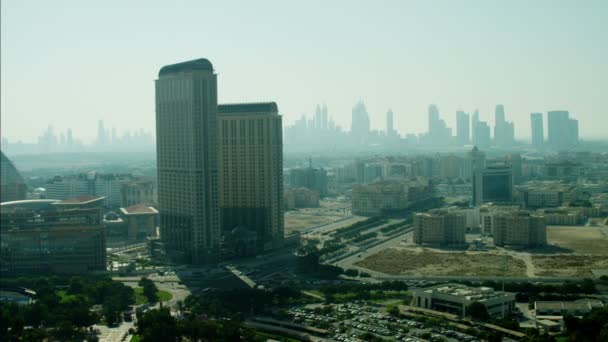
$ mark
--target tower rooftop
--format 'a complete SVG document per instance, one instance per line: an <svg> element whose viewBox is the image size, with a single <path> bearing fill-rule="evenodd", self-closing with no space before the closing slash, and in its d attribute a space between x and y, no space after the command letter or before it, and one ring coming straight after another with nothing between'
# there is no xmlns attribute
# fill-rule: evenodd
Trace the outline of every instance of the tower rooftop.
<svg viewBox="0 0 608 342"><path fill-rule="evenodd" d="M204 58L168 65L161 68L158 74L158 77L167 76L165 75L180 73L184 72L201 71L213 71L213 66L209 60Z"/></svg>

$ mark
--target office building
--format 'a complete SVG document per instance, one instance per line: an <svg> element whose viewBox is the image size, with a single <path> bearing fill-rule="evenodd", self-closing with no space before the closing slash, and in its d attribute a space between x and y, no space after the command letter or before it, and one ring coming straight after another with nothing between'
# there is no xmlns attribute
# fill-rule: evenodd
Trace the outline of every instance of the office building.
<svg viewBox="0 0 608 342"><path fill-rule="evenodd" d="M457 212L452 212L445 210L432 210L425 213L418 213L414 215L414 234L413 241L417 244L446 245L465 245L466 221L465 215Z"/></svg>
<svg viewBox="0 0 608 342"><path fill-rule="evenodd" d="M281 247L284 233L283 202L283 161L282 118L278 113L278 108L276 102L264 103L225 104L218 106L219 132L219 201L224 253L228 257L231 253L240 254L244 251L236 251L240 243L257 246L247 249L248 253L254 253ZM236 228L240 229L240 236L233 232ZM248 241L240 241L246 237Z"/></svg>
<svg viewBox="0 0 608 342"><path fill-rule="evenodd" d="M207 59L199 59L165 66L160 69L155 85L156 89L156 129L157 151L158 193L161 238L168 257L176 261L199 264L217 261L219 256L220 228L218 189L217 144L217 78L212 65Z"/></svg>
<svg viewBox="0 0 608 342"><path fill-rule="evenodd" d="M543 246L547 245L546 228L546 222L544 216L535 214L527 211L506 211L498 214L493 217L493 234L495 246L506 246L522 248L531 248Z"/></svg>
<svg viewBox="0 0 608 342"><path fill-rule="evenodd" d="M0 202L6 202L26 199L27 188L23 178L12 162L4 153L0 151Z"/></svg>
<svg viewBox="0 0 608 342"><path fill-rule="evenodd" d="M544 145L544 134L543 117L543 113L532 113L530 117L531 121L531 140L532 146L539 148Z"/></svg>
<svg viewBox="0 0 608 342"><path fill-rule="evenodd" d="M569 117L569 111L548 111L548 135L547 144L551 147L557 149L564 149L571 148L578 144L579 137L578 126L578 121Z"/></svg>
<svg viewBox="0 0 608 342"><path fill-rule="evenodd" d="M456 136L457 142L461 145L465 145L470 143L470 129L469 114L462 111L457 111L456 116L457 132Z"/></svg>
<svg viewBox="0 0 608 342"><path fill-rule="evenodd" d="M513 177L511 167L507 165L492 165L484 168L473 173L473 203L476 205L489 202L512 202L513 196Z"/></svg>
<svg viewBox="0 0 608 342"><path fill-rule="evenodd" d="M496 291L488 287L471 287L460 284L443 284L432 287L417 289L412 292L412 305L421 308L451 313L462 317L467 316L467 307L474 302L478 302L484 305L488 313L492 317L506 317L515 307L515 294L501 291Z"/></svg>
<svg viewBox="0 0 608 342"><path fill-rule="evenodd" d="M1 209L0 236L1 234L0 269L3 274L44 274L67 273L73 274L91 271L104 271L106 267L106 249L105 238L101 221L101 205L102 197L83 196L76 198L60 201L54 200L29 200L3 203Z"/></svg>

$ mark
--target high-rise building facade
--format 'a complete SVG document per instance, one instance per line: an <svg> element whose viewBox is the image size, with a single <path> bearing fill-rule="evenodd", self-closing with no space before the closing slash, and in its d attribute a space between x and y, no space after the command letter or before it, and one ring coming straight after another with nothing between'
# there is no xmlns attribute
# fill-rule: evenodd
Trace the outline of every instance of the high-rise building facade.
<svg viewBox="0 0 608 342"><path fill-rule="evenodd" d="M225 104L218 106L219 130L219 200L223 242L222 247L228 255L244 255L280 247L282 246L284 232L283 203L283 163L282 118L278 113L277 103L266 103ZM246 241L232 232L239 227L241 232L247 230L252 234L243 234L252 237ZM254 243L255 247L243 249L247 242Z"/></svg>
<svg viewBox="0 0 608 342"><path fill-rule="evenodd" d="M173 260L197 264L213 262L219 258L220 228L218 189L217 146L217 78L212 65L207 59L199 59L166 66L160 69L156 83L156 128L157 150L158 194L161 238L167 255Z"/></svg>
<svg viewBox="0 0 608 342"><path fill-rule="evenodd" d="M5 202L22 200L26 198L27 187L23 178L9 158L2 152L0 152L0 202Z"/></svg>
<svg viewBox="0 0 608 342"><path fill-rule="evenodd" d="M578 121L569 117L569 111L548 111L548 136L547 143L550 147L562 149L572 147L578 143L579 138L578 125Z"/></svg>
<svg viewBox="0 0 608 342"><path fill-rule="evenodd" d="M463 111L457 111L456 115L457 133L457 140L460 145L467 145L470 141L470 129L469 114Z"/></svg>
<svg viewBox="0 0 608 342"><path fill-rule="evenodd" d="M543 113L532 113L530 117L531 123L531 140L533 147L541 147L544 143L544 136L543 117Z"/></svg>

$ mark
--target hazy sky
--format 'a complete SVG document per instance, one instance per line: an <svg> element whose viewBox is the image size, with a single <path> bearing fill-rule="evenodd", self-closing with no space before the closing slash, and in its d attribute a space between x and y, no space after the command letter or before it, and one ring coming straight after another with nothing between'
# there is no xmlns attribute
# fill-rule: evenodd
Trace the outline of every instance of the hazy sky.
<svg viewBox="0 0 608 342"><path fill-rule="evenodd" d="M62 130L71 127L75 136L88 141L95 137L98 119L104 118L107 126L116 125L118 131L136 128L155 129L153 79L162 65L203 57L210 59L218 74L219 102L276 101L287 125L303 114L312 114L317 103L325 102L336 122L349 129L352 105L361 98L366 102L374 128L385 128L385 111L391 107L395 114L395 127L402 133L422 132L427 130L426 110L430 103L436 103L448 124L454 125L456 110L472 111L479 107L481 118L493 121L494 104L504 103L508 120L515 120L517 137L529 137L529 112L566 109L580 121L581 136L608 138L608 0L438 1L179 1L45 1L1 0L1 134L13 142L18 139L34 141L49 123Z"/></svg>

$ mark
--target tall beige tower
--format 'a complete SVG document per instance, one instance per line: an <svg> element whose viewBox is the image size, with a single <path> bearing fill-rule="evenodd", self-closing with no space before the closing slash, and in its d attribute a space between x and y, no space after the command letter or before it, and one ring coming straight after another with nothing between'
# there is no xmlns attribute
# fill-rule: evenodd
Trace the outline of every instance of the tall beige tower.
<svg viewBox="0 0 608 342"><path fill-rule="evenodd" d="M218 106L219 120L219 167L220 173L219 192L223 246L226 253L234 255L251 255L262 251L280 247L283 241L284 228L283 203L282 117L278 113L276 102L266 103L225 104Z"/></svg>
<svg viewBox="0 0 608 342"><path fill-rule="evenodd" d="M158 194L161 238L167 255L175 261L198 264L209 263L218 260L220 237L217 185L217 79L211 63L206 59L199 59L166 66L160 69L155 85L156 91L156 128L157 150Z"/></svg>

